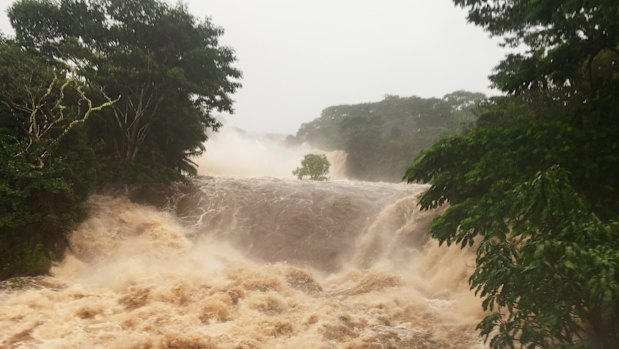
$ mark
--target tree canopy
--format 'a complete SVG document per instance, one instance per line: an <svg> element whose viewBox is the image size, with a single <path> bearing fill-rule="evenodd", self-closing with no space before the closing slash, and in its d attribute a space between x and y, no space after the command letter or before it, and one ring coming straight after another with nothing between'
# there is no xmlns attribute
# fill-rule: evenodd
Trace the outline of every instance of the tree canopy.
<svg viewBox="0 0 619 349"><path fill-rule="evenodd" d="M161 0L18 0L10 6L8 13L15 32L15 38L0 38L0 280L11 276L39 274L46 271L54 258L60 257L66 246L65 236L84 216L83 202L92 191L106 186L183 180L185 174L196 173L190 156L202 153L208 130L216 130L220 125L213 112L233 112L231 95L239 86L240 71L233 67L235 57L232 50L218 43L223 31L208 20L200 20L191 15L182 4L172 6Z"/></svg>
<svg viewBox="0 0 619 349"><path fill-rule="evenodd" d="M327 175L329 171L330 164L325 154L306 154L303 159L301 163L301 167L296 168L292 173L294 175L298 177L298 179L304 179L305 177L309 177L309 179L314 180L322 181L328 179Z"/></svg>
<svg viewBox="0 0 619 349"><path fill-rule="evenodd" d="M232 49L219 45L218 38L224 32L207 20L201 21L192 16L182 4L171 6L160 0L62 0L55 2L40 0L20 0L9 8L9 17L16 33L16 43L42 56L54 65L77 67L76 71L90 86L102 86L109 97L118 100L92 127L91 136L99 135L109 155L124 161L160 163L168 167L191 171L190 156L201 153L208 128L216 129L221 125L211 116L212 111L233 112L231 95L239 86L240 71L231 66L235 59Z"/></svg>
<svg viewBox="0 0 619 349"><path fill-rule="evenodd" d="M619 4L615 1L515 1L454 0L469 11L469 20L504 38L507 45L525 47L525 52L508 55L498 66L490 80L507 94L480 104L480 116L474 128L442 140L420 154L406 172L405 180L431 183L420 202L422 208L427 209L449 204L445 212L434 220L430 233L441 242L477 246L476 269L469 282L483 299L484 309L490 314L477 326L493 348L512 348L518 345L528 348L609 348L619 346L619 123L619 108Z"/></svg>

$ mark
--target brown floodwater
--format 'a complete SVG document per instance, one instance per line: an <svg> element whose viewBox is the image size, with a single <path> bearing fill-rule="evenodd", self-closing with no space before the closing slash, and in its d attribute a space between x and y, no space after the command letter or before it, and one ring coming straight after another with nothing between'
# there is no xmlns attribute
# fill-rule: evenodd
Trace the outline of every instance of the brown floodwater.
<svg viewBox="0 0 619 349"><path fill-rule="evenodd" d="M440 247L426 236L433 212L419 212L415 203L424 186L346 181L311 182L290 179L221 177L195 180L193 190L179 190L166 197L164 208L133 203L124 197L93 196L89 201L91 217L78 227L70 237L71 248L64 260L53 267L50 276L14 280L0 285L0 348L380 348L484 348L474 328L482 316L480 302L469 290L467 280L474 266L474 253L454 247Z"/></svg>

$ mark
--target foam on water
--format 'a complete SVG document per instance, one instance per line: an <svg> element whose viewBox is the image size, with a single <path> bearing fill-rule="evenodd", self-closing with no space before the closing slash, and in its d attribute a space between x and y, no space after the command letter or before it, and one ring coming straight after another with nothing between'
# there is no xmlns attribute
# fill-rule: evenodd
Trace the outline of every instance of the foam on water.
<svg viewBox="0 0 619 349"><path fill-rule="evenodd" d="M320 183L268 178L216 178L196 181L196 190L171 197L166 211L134 203L125 198L95 196L90 199L91 215L70 237L71 249L64 260L53 268L51 276L25 279L23 287L11 287L5 282L0 291L0 348L469 348L482 347L474 328L481 316L479 300L468 290L467 280L474 263L472 251L441 247L425 236L432 213L417 212L416 197L424 187L411 185L338 181Z"/></svg>

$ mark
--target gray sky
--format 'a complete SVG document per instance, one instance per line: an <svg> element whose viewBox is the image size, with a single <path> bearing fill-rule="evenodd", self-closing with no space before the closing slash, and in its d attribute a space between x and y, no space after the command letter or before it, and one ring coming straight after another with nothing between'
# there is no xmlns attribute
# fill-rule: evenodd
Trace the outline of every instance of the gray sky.
<svg viewBox="0 0 619 349"><path fill-rule="evenodd" d="M295 133L301 123L309 121L319 116L322 109L332 105L379 101L386 94L405 96L440 97L447 93L460 89L492 94L487 77L506 52L480 28L466 23L465 12L454 6L452 0L187 0L189 11L199 18L210 17L214 23L226 30L222 43L235 49L238 58L237 67L243 71L243 88L235 94L235 115L225 117L227 124L258 132ZM0 0L1 9L0 28L4 34L11 31L5 11L12 0Z"/></svg>

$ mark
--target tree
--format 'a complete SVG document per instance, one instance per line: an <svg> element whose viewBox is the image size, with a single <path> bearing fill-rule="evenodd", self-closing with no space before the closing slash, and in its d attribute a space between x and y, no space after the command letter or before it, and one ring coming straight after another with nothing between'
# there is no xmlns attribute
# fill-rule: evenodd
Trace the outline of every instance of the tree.
<svg viewBox="0 0 619 349"><path fill-rule="evenodd" d="M232 101L230 95L241 85L236 81L242 74L230 65L236 60L231 49L219 45L218 38L224 31L212 25L209 20L199 21L188 13L186 7L180 4L173 8L161 0L62 0L55 2L40 0L21 0L11 6L9 14L19 44L46 55L50 61L63 64L78 64L81 77L94 84L104 86L108 95L119 100L106 116L93 125L93 136L98 133L106 145L106 152L123 161L154 162L179 169L186 169L190 156L201 153L208 128L217 129L219 123L210 115L213 111L232 112ZM188 127L165 128L178 122L187 123ZM185 139L185 142L158 142L163 139ZM158 153L167 156L162 159Z"/></svg>
<svg viewBox="0 0 619 349"><path fill-rule="evenodd" d="M326 155L322 154L306 154L301 162L301 166L293 171L292 174L296 176L300 179L302 179L308 175L311 180L315 180L322 181L328 179L327 175L329 170L330 164L326 157Z"/></svg>
<svg viewBox="0 0 619 349"><path fill-rule="evenodd" d="M88 144L84 126L91 116L96 115L114 101L107 101L100 105L93 104L90 90L68 72L53 66L49 66L36 55L23 50L8 40L0 42L0 262L0 280L12 276L41 274L48 270L52 259L60 257L66 246L65 236L83 216L84 211L81 204L93 188L97 177L97 168L93 150Z"/></svg>
<svg viewBox="0 0 619 349"><path fill-rule="evenodd" d="M476 129L440 141L417 157L405 175L408 180L431 183L430 189L421 197L420 205L425 210L449 204L445 212L434 220L430 234L442 243L468 245L478 244L476 269L470 281L472 286L484 299L484 309L492 313L478 326L484 336L493 336L490 343L493 348L511 347L515 340L532 347L548 347L562 343L579 343L591 341L610 342L596 347L614 347L618 315L616 305L618 293L616 268L619 264L619 238L616 214L613 219L603 218L616 209L617 203L611 196L597 194L597 186L612 186L618 171L616 156L619 144L607 141L619 135L617 131L585 131L557 122L548 123L533 119L535 114L526 106L502 106L514 113L509 117L504 109L500 117L490 112L481 116ZM605 181L591 184L580 190L575 189L579 183L588 183L594 178ZM520 117L510 125L505 121L513 117ZM501 126L490 120L496 117L502 121Z"/></svg>
<svg viewBox="0 0 619 349"><path fill-rule="evenodd" d="M51 157L61 141L76 127L85 123L93 113L98 112L116 103L110 99L95 106L92 99L88 97L81 82L77 81L74 72L67 72L57 69L51 69L37 58L25 52L11 43L6 42L0 46L0 102L6 105L11 111L11 116L22 131L27 141L21 142L15 138L21 149L15 156L24 156L34 167L43 167L47 159Z"/></svg>
<svg viewBox="0 0 619 349"><path fill-rule="evenodd" d="M552 93L553 99L559 99L567 103L587 101L586 109L600 102L608 107L619 91L617 78L619 54L619 24L616 1L610 0L583 1L579 0L558 1L552 0L521 1L513 0L503 1L497 0L453 0L458 5L469 8L468 20L483 27L493 35L503 37L505 46L529 48L524 52L509 55L501 62L491 80L495 86L510 94L519 95L529 91ZM585 121L590 122L604 122L604 117L609 117L618 111L614 109L605 115L595 115L595 119ZM594 117L588 112L588 117Z"/></svg>
<svg viewBox="0 0 619 349"><path fill-rule="evenodd" d="M619 158L619 104L616 99L619 87L619 5L614 1L577 1L455 0L456 4L469 8L469 20L504 38L506 44L528 46L525 53L508 55L499 65L490 80L508 96L494 98L482 104L475 128L440 141L417 157L406 172L405 180L431 183L419 202L423 210L450 204L434 221L430 233L443 244L477 245L476 268L470 280L471 286L483 299L483 307L489 313L478 327L494 348L513 348L517 345L528 348L610 348L619 346Z"/></svg>
<svg viewBox="0 0 619 349"><path fill-rule="evenodd" d="M66 236L85 215L84 201L93 190L112 184L163 182L182 179L185 173L196 173L190 157L203 151L207 129L216 130L220 123L212 116L213 111L232 112L231 95L239 86L240 72L231 66L235 59L232 50L219 45L218 40L223 31L206 20L201 22L189 14L183 5L172 6L158 0L19 0L10 7L9 16L17 37L9 40L0 35L0 280L10 277L46 273L53 260L61 257L67 246Z"/></svg>

